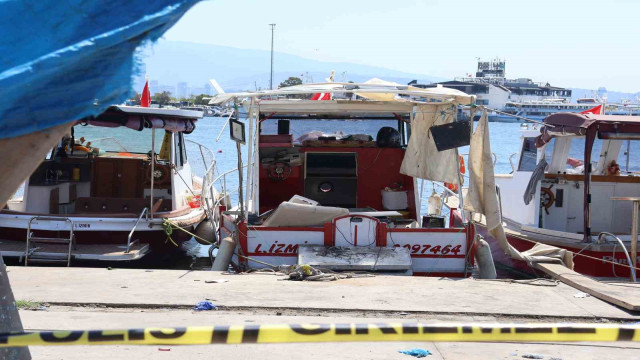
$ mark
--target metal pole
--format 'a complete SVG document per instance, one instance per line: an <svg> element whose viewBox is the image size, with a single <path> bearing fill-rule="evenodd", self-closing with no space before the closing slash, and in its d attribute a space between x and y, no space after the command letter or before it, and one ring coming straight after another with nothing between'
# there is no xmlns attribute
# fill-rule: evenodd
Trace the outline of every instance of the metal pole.
<svg viewBox="0 0 640 360"><path fill-rule="evenodd" d="M152 128L152 138L151 161L151 166L150 189L150 196L149 217L152 219L154 215L154 208L153 210L154 200L153 196L154 194L154 187L155 155L155 128ZM175 154L175 151L171 152Z"/></svg>
<svg viewBox="0 0 640 360"><path fill-rule="evenodd" d="M270 24L272 35L271 33L271 61L270 80L270 89L273 90L273 72L274 52L274 30L276 25L277 24L274 23Z"/></svg>
<svg viewBox="0 0 640 360"><path fill-rule="evenodd" d="M637 253L638 231L638 214L640 205L640 201L634 199L633 204L633 212L632 231L631 254L632 266L634 267L630 270L631 274L630 276L633 282L636 270L637 264Z"/></svg>

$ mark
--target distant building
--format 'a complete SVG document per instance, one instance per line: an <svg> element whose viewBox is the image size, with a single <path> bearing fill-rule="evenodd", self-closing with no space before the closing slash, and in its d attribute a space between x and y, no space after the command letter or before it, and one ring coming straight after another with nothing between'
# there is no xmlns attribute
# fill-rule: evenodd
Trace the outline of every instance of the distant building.
<svg viewBox="0 0 640 360"><path fill-rule="evenodd" d="M213 88L211 84L207 83L204 84L204 89L205 89L204 93L208 95L213 95Z"/></svg>
<svg viewBox="0 0 640 360"><path fill-rule="evenodd" d="M158 90L159 86L159 84L157 80L152 80L150 81L149 82L149 90L152 95L159 92Z"/></svg>
<svg viewBox="0 0 640 360"><path fill-rule="evenodd" d="M175 97L176 96L178 98L185 98L189 96L188 93L188 84L185 82L178 82L177 84Z"/></svg>

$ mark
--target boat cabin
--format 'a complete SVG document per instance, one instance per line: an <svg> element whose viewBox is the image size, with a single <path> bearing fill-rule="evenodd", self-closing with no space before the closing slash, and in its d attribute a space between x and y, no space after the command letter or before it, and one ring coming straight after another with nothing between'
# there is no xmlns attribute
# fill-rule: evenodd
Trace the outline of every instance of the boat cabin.
<svg viewBox="0 0 640 360"><path fill-rule="evenodd" d="M496 179L503 193L517 187L523 194L538 163L544 159L548 165L542 177L533 180L540 182L533 200L527 206L521 201L503 202L504 214L525 225L575 234L591 243L591 235L607 232L628 237L631 232L632 221L631 212L633 203L614 199L618 197L640 197L640 169L632 154L639 145L640 124L635 117L627 116L557 113L547 117L542 128L537 125L524 130L517 164L512 175L497 175ZM591 202L585 202L584 198L590 198Z"/></svg>
<svg viewBox="0 0 640 360"><path fill-rule="evenodd" d="M359 84L327 84L319 89L313 85L303 85L272 92L282 97L273 101L263 93L253 94L251 102L246 121L248 161L244 206L234 212L224 213L220 237L236 236L240 247L238 261L249 268L262 268L264 264L277 265L308 264L337 269L350 269L409 272L415 275L464 276L468 273L466 258L472 236L466 224L450 222L439 216L424 217L422 194L423 180L403 173L401 169L412 135L412 124L417 102L395 96L408 88L391 87L391 97L346 96L344 100L319 100L281 98L293 91L306 94L338 92ZM343 258L331 258L341 264L314 263L310 253L325 255L333 249L371 250L372 257L356 266ZM437 106L447 106L447 123L456 117L456 105L443 94L429 111L434 114ZM467 95L454 90L438 88L409 95L430 97L437 91L454 92L462 97ZM401 260L389 262L387 256Z"/></svg>
<svg viewBox="0 0 640 360"><path fill-rule="evenodd" d="M3 235L0 244L0 252L6 256L24 256L26 239L27 252L31 250L30 238L34 244L43 238L56 239L71 239L73 243L69 248L69 257L93 260L135 260L151 250L161 251L189 238L176 234L174 244L164 240L163 220L176 221L187 227L197 224L205 217L198 199L202 188L202 180L194 180L186 149L185 135L193 132L197 120L203 116L201 112L193 111L125 106L113 106L99 116L82 120L72 127L71 132L59 141L46 158L25 182L22 193L10 200L0 214L0 231ZM123 247L124 251L114 251L120 255L111 257L100 252L115 250L106 248L113 244ZM104 248L89 248L84 245L98 245Z"/></svg>

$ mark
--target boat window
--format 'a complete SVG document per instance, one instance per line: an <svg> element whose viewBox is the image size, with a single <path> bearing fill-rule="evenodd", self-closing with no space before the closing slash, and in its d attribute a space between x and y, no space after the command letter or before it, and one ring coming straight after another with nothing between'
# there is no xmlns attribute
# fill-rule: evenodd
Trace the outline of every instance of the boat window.
<svg viewBox="0 0 640 360"><path fill-rule="evenodd" d="M186 154L185 149L183 145L183 134L181 133L174 133L174 147L175 165L178 167L182 167L186 161Z"/></svg>
<svg viewBox="0 0 640 360"><path fill-rule="evenodd" d="M572 171L576 171L580 173L584 173L584 167L585 137L577 137L572 139L569 153L567 161L566 168L567 172L571 173ZM602 150L603 140L596 138L593 145L592 152L591 161L594 169L598 162L599 156Z"/></svg>
<svg viewBox="0 0 640 360"><path fill-rule="evenodd" d="M629 164L628 169L629 173L634 173L633 175L637 176L640 171L640 141L623 141L621 149L619 153L617 161L623 174L627 172L627 148L629 148Z"/></svg>
<svg viewBox="0 0 640 360"><path fill-rule="evenodd" d="M117 127L111 128L88 125L84 126L74 126L74 135L76 140L84 139L83 145L90 143L90 148L98 148L100 153L111 152L121 153L119 152L146 154L151 150L152 138L152 133L151 129L145 129L141 131L130 129L126 127ZM162 131L156 131L155 152L159 153L162 145Z"/></svg>
<svg viewBox="0 0 640 360"><path fill-rule="evenodd" d="M329 135L335 134L341 132L343 136L363 134L368 135L375 141L378 131L383 127L391 127L398 130L398 120L394 119L384 120L375 120L317 119L303 120L299 119L295 119L290 121L289 133L293 135L294 141L306 134L316 131ZM274 135L278 134L278 120L274 119L269 119L261 122L261 135Z"/></svg>
<svg viewBox="0 0 640 360"><path fill-rule="evenodd" d="M529 137L524 139L522 148L521 152L520 163L519 161L518 171L533 171L537 164L537 149L535 146L535 137Z"/></svg>

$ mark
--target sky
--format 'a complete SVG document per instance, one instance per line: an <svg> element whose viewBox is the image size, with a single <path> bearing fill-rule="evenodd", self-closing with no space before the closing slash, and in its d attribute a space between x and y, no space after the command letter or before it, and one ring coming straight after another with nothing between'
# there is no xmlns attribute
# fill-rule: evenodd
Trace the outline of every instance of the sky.
<svg viewBox="0 0 640 360"><path fill-rule="evenodd" d="M560 0L510 1L486 0L480 1L444 0L422 1L342 0L306 1L285 0L255 1L213 0L198 3L165 35L165 39L229 46L239 48L269 50L271 35L268 24L276 23L274 50L323 61L343 61L383 67L405 72L450 78L463 76L476 70L477 58L488 60L498 57L506 60L507 78L525 77L559 86L595 89L604 85L609 91L640 92L640 1L629 0L583 1Z"/></svg>

